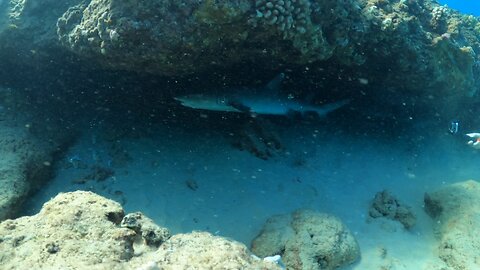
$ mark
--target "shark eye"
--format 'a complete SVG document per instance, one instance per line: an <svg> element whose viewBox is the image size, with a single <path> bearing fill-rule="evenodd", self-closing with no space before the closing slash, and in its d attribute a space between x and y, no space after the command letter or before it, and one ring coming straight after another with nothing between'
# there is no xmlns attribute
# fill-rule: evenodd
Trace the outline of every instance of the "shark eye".
<svg viewBox="0 0 480 270"><path fill-rule="evenodd" d="M226 98L225 97L221 97L217 99L217 103L220 104L225 104L226 102Z"/></svg>

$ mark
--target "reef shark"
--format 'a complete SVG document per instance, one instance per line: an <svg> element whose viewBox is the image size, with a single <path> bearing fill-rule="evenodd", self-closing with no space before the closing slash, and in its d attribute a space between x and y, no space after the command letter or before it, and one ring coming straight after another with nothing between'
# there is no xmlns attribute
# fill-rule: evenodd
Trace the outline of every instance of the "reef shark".
<svg viewBox="0 0 480 270"><path fill-rule="evenodd" d="M320 105L312 105L295 99L291 97L281 97L279 94L282 81L285 77L284 73L281 73L263 87L254 89L228 89L220 94L194 94L176 97L173 98L180 102L183 106L195 109L214 111L244 113L254 116L259 115L289 115L293 113L298 113L302 114L309 113L315 113L319 116L324 116L333 111L340 108L349 103L349 100L343 100L336 102Z"/></svg>

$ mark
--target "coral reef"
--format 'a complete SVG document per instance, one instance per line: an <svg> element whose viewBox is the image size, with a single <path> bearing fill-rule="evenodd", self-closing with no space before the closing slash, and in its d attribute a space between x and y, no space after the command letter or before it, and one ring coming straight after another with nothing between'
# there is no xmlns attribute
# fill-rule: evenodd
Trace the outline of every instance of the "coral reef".
<svg viewBox="0 0 480 270"><path fill-rule="evenodd" d="M283 37L286 38L292 36L297 32L303 34L307 32L307 24L311 24L310 18L311 12L310 6L311 2L308 0L300 0L296 1L286 0L258 0L255 2L256 14L252 21L256 24L260 22L269 25L273 25L277 26L277 30L283 33Z"/></svg>
<svg viewBox="0 0 480 270"><path fill-rule="evenodd" d="M400 222L406 229L410 229L415 225L416 221L416 217L409 207L399 202L399 200L392 195L386 190L376 193L374 198L369 209L369 216L373 218L385 217Z"/></svg>
<svg viewBox="0 0 480 270"><path fill-rule="evenodd" d="M234 1L218 4L214 1L204 1L201 6L199 1L157 1L121 2L101 0L94 0L87 4L81 3L71 8L60 17L57 24L57 34L62 45L71 50L85 57L100 57L102 63L112 68L119 67L126 69L168 74L188 72L195 72L198 66L210 65L213 60L200 57L199 53L206 54L224 54L226 58L234 57L235 42L228 41L228 46L222 40L233 38L240 40L245 40L246 36L230 29L223 29L234 22L239 21L249 7L248 1ZM226 36L219 41L219 35Z"/></svg>
<svg viewBox="0 0 480 270"><path fill-rule="evenodd" d="M246 247L239 243L206 233L199 232L170 236L168 230L154 224L151 220L140 213L125 214L121 206L117 203L90 192L79 191L60 194L45 204L37 215L0 222L0 263L3 269L124 269L263 269L280 269L275 263L265 262L249 253Z"/></svg>
<svg viewBox="0 0 480 270"><path fill-rule="evenodd" d="M439 190L425 194L425 210L429 216L433 219L435 228L435 234L438 240L438 253L440 258L449 266L453 269L480 269L480 255L478 251L480 247L480 183L470 180L469 181L461 182L444 187Z"/></svg>
<svg viewBox="0 0 480 270"><path fill-rule="evenodd" d="M349 230L342 224L340 220L330 215L315 212L308 210L299 210L289 215L285 215L275 216L269 219L260 233L252 242L252 251L257 255L263 257L281 255L285 264L288 269L336 269L354 262L360 257L360 250L357 242Z"/></svg>

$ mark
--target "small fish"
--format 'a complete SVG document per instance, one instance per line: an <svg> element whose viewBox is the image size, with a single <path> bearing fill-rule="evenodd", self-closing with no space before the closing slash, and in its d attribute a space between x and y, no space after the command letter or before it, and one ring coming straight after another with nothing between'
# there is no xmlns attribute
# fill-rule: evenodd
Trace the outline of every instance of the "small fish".
<svg viewBox="0 0 480 270"><path fill-rule="evenodd" d="M452 134L457 134L459 130L459 122L455 120L454 120L450 122L449 131Z"/></svg>

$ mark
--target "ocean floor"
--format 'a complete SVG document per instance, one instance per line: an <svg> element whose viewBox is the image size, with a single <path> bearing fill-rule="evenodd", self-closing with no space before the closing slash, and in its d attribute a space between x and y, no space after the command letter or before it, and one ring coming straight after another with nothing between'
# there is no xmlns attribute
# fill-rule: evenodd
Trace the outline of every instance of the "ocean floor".
<svg viewBox="0 0 480 270"><path fill-rule="evenodd" d="M245 151L234 149L224 131L206 128L197 130L192 135L192 129L170 123L160 123L146 136L106 140L98 129L87 129L58 165L56 177L27 202L25 214L35 214L42 204L61 191L89 190L122 203L127 212L140 211L175 233L203 230L240 241L248 246L261 229L267 218L273 215L288 213L299 208L308 208L335 215L343 221L359 241L363 259L350 269L431 269L438 259L434 252L436 247L431 220L423 210L423 197L425 192L433 191L444 185L469 179L480 179L478 164L480 153L468 147L463 137L450 135L447 131L427 132L424 127L411 131L412 137L398 136L378 136L351 134L338 130L330 123L320 120L276 130L286 150L267 160L262 160ZM368 218L368 208L375 194L386 188L403 203L411 207L417 217L417 223L409 232L396 222L382 218L373 220Z"/></svg>

